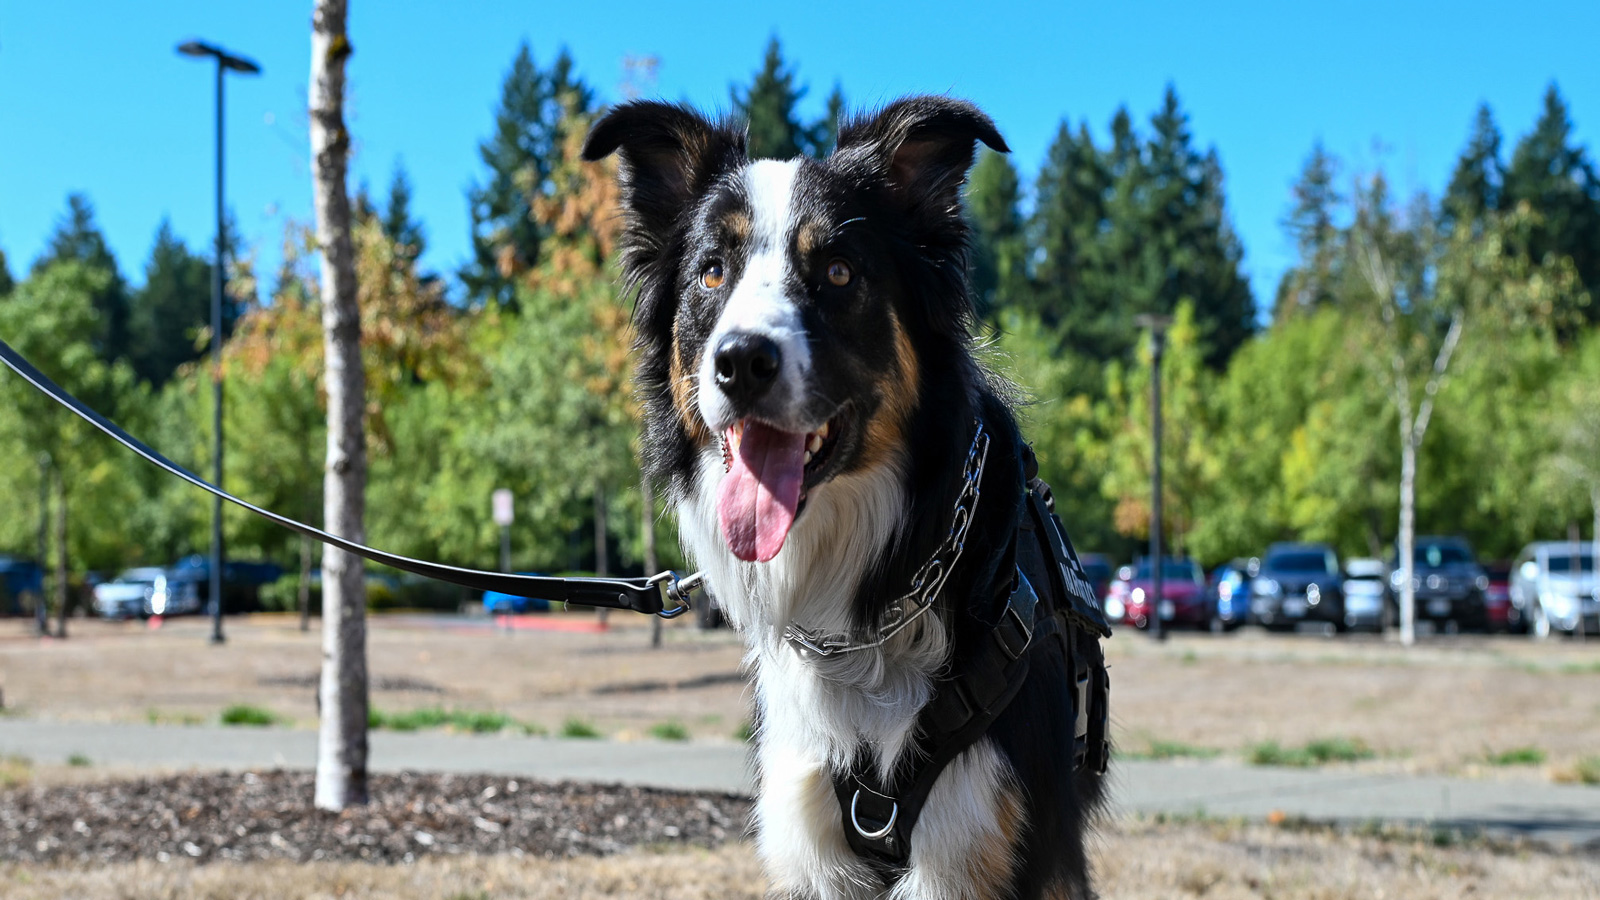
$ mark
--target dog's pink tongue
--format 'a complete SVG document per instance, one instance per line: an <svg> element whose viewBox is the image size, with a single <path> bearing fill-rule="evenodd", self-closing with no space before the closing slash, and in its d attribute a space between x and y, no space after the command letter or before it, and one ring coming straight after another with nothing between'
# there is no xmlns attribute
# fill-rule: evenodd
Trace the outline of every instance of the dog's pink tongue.
<svg viewBox="0 0 1600 900"><path fill-rule="evenodd" d="M776 556L782 547L796 515L804 474L805 434L787 432L752 422L747 424L720 489L718 508L721 530L729 549L741 560L767 562Z"/></svg>

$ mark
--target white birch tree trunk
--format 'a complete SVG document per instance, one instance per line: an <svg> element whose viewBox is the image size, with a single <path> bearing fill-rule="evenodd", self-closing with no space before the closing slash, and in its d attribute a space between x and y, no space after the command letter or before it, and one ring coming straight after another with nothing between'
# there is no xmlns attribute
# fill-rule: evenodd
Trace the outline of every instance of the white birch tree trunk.
<svg viewBox="0 0 1600 900"><path fill-rule="evenodd" d="M1415 491L1417 446L1408 416L1402 423L1402 454L1398 548L1401 579L1400 610L1400 638L1402 645L1409 646L1415 643L1415 597L1416 593L1414 555L1415 525Z"/></svg>
<svg viewBox="0 0 1600 900"><path fill-rule="evenodd" d="M321 293L328 419L324 490L324 523L329 532L364 543L364 496L367 474L364 429L365 383L360 348L360 323L346 175L350 139L342 115L346 62L352 50L346 32L347 0L314 0L310 100L310 126L317 241L321 259ZM364 571L361 559L331 546L323 547L323 655L319 693L321 708L314 804L317 808L336 811L368 801L367 767L368 679L366 660Z"/></svg>

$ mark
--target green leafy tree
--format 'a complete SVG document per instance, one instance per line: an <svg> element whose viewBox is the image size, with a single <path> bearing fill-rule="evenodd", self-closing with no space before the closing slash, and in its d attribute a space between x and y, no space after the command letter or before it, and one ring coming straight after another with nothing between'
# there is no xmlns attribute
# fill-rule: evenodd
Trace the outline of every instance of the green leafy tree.
<svg viewBox="0 0 1600 900"><path fill-rule="evenodd" d="M543 233L531 214L532 198L548 193L550 173L559 164L563 141L558 129L568 107L584 113L594 107L593 91L576 75L570 54L563 48L550 70L542 72L536 65L526 41L520 47L503 84L492 137L480 144L478 153L489 172L485 182L471 189L468 196L472 221L473 261L459 274L470 298L514 305L517 279L538 264Z"/></svg>
<svg viewBox="0 0 1600 900"><path fill-rule="evenodd" d="M1546 91L1543 113L1532 131L1518 142L1504 176L1501 205L1509 210L1524 204L1537 216L1514 249L1539 262L1548 255L1570 257L1582 283L1591 296L1600 296L1600 175L1581 147L1574 143L1567 106L1554 84ZM1590 306L1586 313L1590 322L1600 321L1600 306Z"/></svg>
<svg viewBox="0 0 1600 900"><path fill-rule="evenodd" d="M108 362L128 355L130 306L128 289L118 269L117 263L95 221L93 207L85 195L75 193L68 196L68 212L58 221L44 253L33 265L32 272L36 274L59 262L76 261L106 273L91 301L98 320L94 342L97 355Z"/></svg>
<svg viewBox="0 0 1600 900"><path fill-rule="evenodd" d="M794 69L785 66L779 40L775 35L769 40L761 67L747 88L732 90L732 103L737 113L746 123L748 131L748 151L751 158L791 159L805 151L808 140L807 130L798 117L797 107L806 92L805 88L798 85Z"/></svg>

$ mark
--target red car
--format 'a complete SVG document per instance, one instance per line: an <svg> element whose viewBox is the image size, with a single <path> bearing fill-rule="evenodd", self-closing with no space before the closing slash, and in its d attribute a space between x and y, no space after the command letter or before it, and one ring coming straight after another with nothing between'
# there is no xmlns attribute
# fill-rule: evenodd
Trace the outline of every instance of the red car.
<svg viewBox="0 0 1600 900"><path fill-rule="evenodd" d="M1141 629L1148 628L1153 610L1169 625L1180 624L1204 627L1209 625L1204 594L1204 573L1200 566L1190 558L1165 558L1162 569L1163 578L1161 603L1155 604L1153 596L1153 568L1147 560L1119 569L1117 578L1111 583L1105 603L1105 611L1114 621L1118 620Z"/></svg>
<svg viewBox="0 0 1600 900"><path fill-rule="evenodd" d="M1484 566L1488 581L1484 596L1487 630L1491 632L1505 632L1509 630L1511 605L1510 592L1510 580L1511 568L1508 562L1498 561Z"/></svg>

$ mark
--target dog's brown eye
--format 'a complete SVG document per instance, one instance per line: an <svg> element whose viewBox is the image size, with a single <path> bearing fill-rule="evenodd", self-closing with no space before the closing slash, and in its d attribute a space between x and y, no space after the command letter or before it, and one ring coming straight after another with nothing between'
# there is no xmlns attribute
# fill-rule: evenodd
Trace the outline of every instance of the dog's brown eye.
<svg viewBox="0 0 1600 900"><path fill-rule="evenodd" d="M713 262L707 265L701 273L701 283L707 289L714 290L722 286L725 281L724 269L720 263Z"/></svg>
<svg viewBox="0 0 1600 900"><path fill-rule="evenodd" d="M829 263L827 271L827 277L830 283L837 287L845 287L853 280L853 271L848 263L841 259L836 259Z"/></svg>

